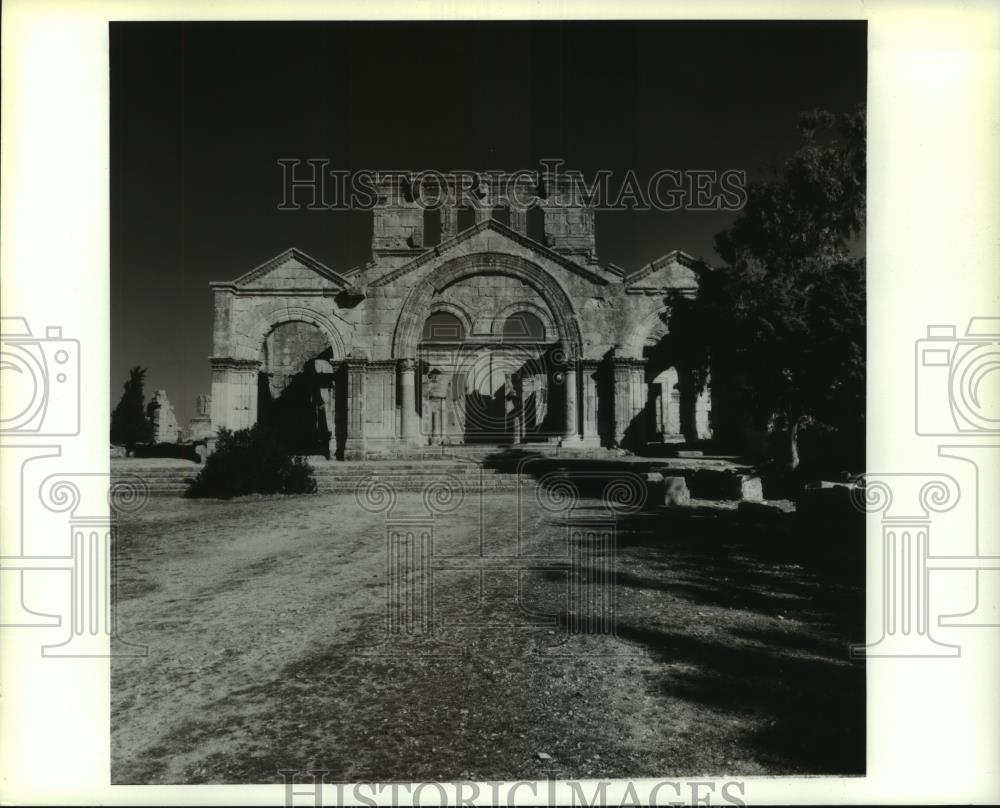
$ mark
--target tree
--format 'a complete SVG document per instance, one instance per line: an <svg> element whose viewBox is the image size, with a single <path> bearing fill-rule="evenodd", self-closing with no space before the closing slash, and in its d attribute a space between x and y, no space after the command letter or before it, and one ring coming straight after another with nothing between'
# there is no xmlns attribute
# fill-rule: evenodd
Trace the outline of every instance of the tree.
<svg viewBox="0 0 1000 808"><path fill-rule="evenodd" d="M844 462L863 462L865 353L865 260L852 252L865 228L865 115L861 110L837 116L821 110L803 114L799 124L805 143L786 161L777 178L749 185L745 207L730 228L716 236L716 249L727 265L707 276L696 301L675 301L671 332L701 342L712 361L714 378L730 379L728 392L762 429L781 429L787 437L786 461L793 469L800 464L799 439L804 426L816 436L825 432L852 451L843 455Z"/></svg>
<svg viewBox="0 0 1000 808"><path fill-rule="evenodd" d="M125 446L130 452L137 444L151 441L150 426L145 416L144 399L144 379L147 369L136 366L130 370L129 379L125 382L122 396L111 417L110 438L111 443Z"/></svg>

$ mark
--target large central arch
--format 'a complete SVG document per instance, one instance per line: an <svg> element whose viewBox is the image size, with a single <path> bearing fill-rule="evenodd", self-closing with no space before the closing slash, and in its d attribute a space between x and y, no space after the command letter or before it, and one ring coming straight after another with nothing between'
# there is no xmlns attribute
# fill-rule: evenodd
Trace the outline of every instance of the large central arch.
<svg viewBox="0 0 1000 808"><path fill-rule="evenodd" d="M571 302L561 286L539 265L521 257L490 252L482 252L461 256L447 261L431 273L413 288L403 304L393 337L392 354L393 358L411 358L415 356L425 320L434 295L454 283L467 277L478 275L506 275L520 280L535 290L547 304L555 320L559 338L562 342L568 359L576 359L582 355L582 336Z"/></svg>

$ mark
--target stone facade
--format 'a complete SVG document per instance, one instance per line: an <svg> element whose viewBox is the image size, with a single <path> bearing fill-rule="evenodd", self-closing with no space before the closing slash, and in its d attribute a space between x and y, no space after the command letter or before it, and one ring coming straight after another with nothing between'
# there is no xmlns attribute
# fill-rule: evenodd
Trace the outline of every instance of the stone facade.
<svg viewBox="0 0 1000 808"><path fill-rule="evenodd" d="M203 394L196 398L196 409L197 415L188 421L188 439L193 442L205 441L213 437L214 433L211 420L211 396Z"/></svg>
<svg viewBox="0 0 1000 808"><path fill-rule="evenodd" d="M293 247L232 282L214 282L211 427L246 428L262 418L282 427L297 452L351 458L399 454L408 448L431 444L541 442L572 446L641 448L650 442L673 442L709 437L709 393L684 398L684 368L676 367L667 327L669 294L696 294L705 265L676 250L631 273L597 260L592 209L560 201L557 187L544 203L541 242L528 237L528 211L512 209L505 199L487 198L474 212L474 221L459 232L456 209L425 210L398 195L381 194L374 212L372 262L341 274ZM440 243L427 245L428 217L436 217Z"/></svg>
<svg viewBox="0 0 1000 808"><path fill-rule="evenodd" d="M152 427L152 440L153 444L168 443L177 443L180 439L180 431L172 405L169 401L165 390L158 390L154 398L147 407L147 415Z"/></svg>

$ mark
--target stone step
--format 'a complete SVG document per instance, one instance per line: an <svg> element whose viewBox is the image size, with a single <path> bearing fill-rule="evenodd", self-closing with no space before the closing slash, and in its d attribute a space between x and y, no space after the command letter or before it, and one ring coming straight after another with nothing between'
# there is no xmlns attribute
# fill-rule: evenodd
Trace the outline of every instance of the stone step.
<svg viewBox="0 0 1000 808"><path fill-rule="evenodd" d="M430 461L408 463L364 462L340 462L324 460L313 464L317 490L322 493L354 493L359 485L368 480L391 484L397 491L421 491L428 483L447 478L457 479L467 489L506 490L534 484L533 478L485 468L476 463L466 462ZM112 481L119 482L138 477L145 483L150 496L182 496L193 481L201 467L154 466L140 467L130 465L112 469Z"/></svg>

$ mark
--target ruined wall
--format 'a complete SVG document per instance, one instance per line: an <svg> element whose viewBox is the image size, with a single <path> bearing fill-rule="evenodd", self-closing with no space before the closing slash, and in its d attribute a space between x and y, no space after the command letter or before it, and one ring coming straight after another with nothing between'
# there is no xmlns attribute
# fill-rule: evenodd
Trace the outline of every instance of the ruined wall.
<svg viewBox="0 0 1000 808"><path fill-rule="evenodd" d="M372 263L342 276L293 249L231 283L215 283L212 425L239 429L257 422L257 374L264 365L282 364L275 347L264 343L284 323L304 323L288 334L321 333L329 346L329 361L344 370L345 406L350 420L345 429L358 437L361 454L375 441L396 441L405 429L402 402L421 395L422 379L413 377L412 360L418 359L424 320L436 310L452 311L464 324L467 339L499 345L505 319L521 309L535 314L545 327L544 343L563 347L567 373L577 375L580 409L577 425L589 437L601 432L603 442L622 443L624 430L646 408L643 349L648 339L662 336L667 289L697 290L698 277L691 258L674 252L629 275L597 263L593 250L593 212L571 207L546 210L546 247L488 217L430 249L421 245L416 220L408 206L387 200L377 211ZM707 405L701 402L697 411L698 432L706 431ZM267 367L265 373L290 375L295 369ZM561 427L572 434L574 414ZM492 378L483 394L496 387Z"/></svg>

